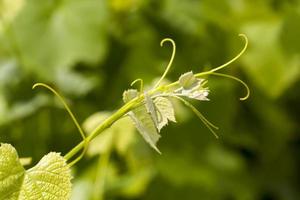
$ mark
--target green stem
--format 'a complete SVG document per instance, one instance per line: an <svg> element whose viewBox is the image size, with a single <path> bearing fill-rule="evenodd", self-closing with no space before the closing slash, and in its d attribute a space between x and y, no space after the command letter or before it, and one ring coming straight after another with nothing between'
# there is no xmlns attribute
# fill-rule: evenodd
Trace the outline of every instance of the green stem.
<svg viewBox="0 0 300 200"><path fill-rule="evenodd" d="M83 147L84 149L85 144L90 144L88 143L106 129L110 127L112 124L121 118L127 113L142 102L144 98L144 94L141 94L141 95L133 99L124 105L112 115L102 122L99 126L95 128L93 132L88 135L85 139L78 144L63 157L67 160L69 160L74 156L80 152ZM157 92L162 91L165 87L169 88L169 85L165 86L160 86L148 92L149 96Z"/></svg>
<svg viewBox="0 0 300 200"><path fill-rule="evenodd" d="M74 156L83 148L94 138L106 129L110 127L111 125L122 117L128 112L136 106L140 104L143 100L146 95L142 94L128 102L96 128L92 133L70 151L63 157L67 160L71 159ZM247 91L247 96L240 99L242 100L248 98L249 93L249 89L247 85L241 80L236 78L229 75L224 74L216 73L216 71L221 70L235 61L244 53L246 49L248 44L248 40L246 36L242 34L238 35L245 39L245 45L241 52L236 56L232 59L226 63L220 66L205 72L195 74L195 77L201 77L207 75L216 75L225 77L233 79L242 83L246 87ZM164 79L170 68L172 64L175 55L176 47L175 42L171 39L168 38L161 41L161 47L164 43L164 42L168 41L172 43L173 49L172 55L166 70L163 75L154 87L155 88L151 90L146 94L151 95L157 92L162 92L167 90L179 84L179 80L168 85L160 86L161 81ZM207 123L202 116L201 113L196 113L203 121ZM141 82L141 86L140 90L142 90L143 83L140 78L132 83L133 84L138 80Z"/></svg>
<svg viewBox="0 0 300 200"><path fill-rule="evenodd" d="M84 147L86 143L89 144L89 142L97 136L106 129L110 127L111 125L122 117L136 106L143 101L144 97L144 94L141 95L133 99L129 102L127 103L118 110L112 115L109 117L102 123L97 127L96 127L94 131L86 137L86 139L78 144L63 157L67 160L69 160L74 156L79 153L80 150ZM163 90L168 89L177 85L179 81L177 81L167 85L163 85L156 88L148 92L149 95L153 94L160 91L165 91ZM213 73L210 71L207 72L195 74L195 76L200 76L207 75Z"/></svg>
<svg viewBox="0 0 300 200"><path fill-rule="evenodd" d="M109 117L102 123L97 127L96 127L94 131L86 137L85 141L84 141L81 142L68 152L64 157L67 160L71 159L74 156L85 146L85 142L88 144L88 143L106 129L110 127L111 125L122 117L128 112L136 106L143 100L144 96L145 95L142 95L134 99L127 103L123 106L117 111L112 115Z"/></svg>

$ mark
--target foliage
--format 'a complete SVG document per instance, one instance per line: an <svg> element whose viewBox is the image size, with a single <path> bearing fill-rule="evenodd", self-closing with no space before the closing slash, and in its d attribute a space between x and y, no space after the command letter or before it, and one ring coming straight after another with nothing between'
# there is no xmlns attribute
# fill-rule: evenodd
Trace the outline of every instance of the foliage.
<svg viewBox="0 0 300 200"><path fill-rule="evenodd" d="M275 0L224 0L164 0L160 1L134 0L112 0L108 1L84 0L25 0L0 0L1 23L0 28L0 140L4 143L12 143L22 157L32 156L34 164L47 152L59 151L64 154L81 140L75 133L74 126L66 117L60 105L48 94L32 92L30 88L34 82L46 82L56 86L66 97L82 122L98 109L102 113L110 113L121 104L121 95L131 80L143 76L146 88L156 76L163 73L167 51L156 46L162 38L169 37L176 41L178 52L168 76L169 80L176 80L183 73L189 71L197 72L208 70L229 60L240 49L240 42L236 38L237 33L245 33L249 38L249 49L227 72L246 80L252 91L251 97L246 103L235 100L241 92L237 85L219 77L201 77L209 80L209 101L191 101L198 110L218 125L220 139L216 140L207 133L206 127L201 125L173 99L168 99L175 108L177 124L160 131L164 139L158 142L162 156L157 155L145 145L140 136L135 133L127 118L120 126L124 128L124 135L117 126L111 130L114 134L102 135L117 135L100 140L101 134L89 148L87 157L74 168L74 185L72 199L195 199L279 199L290 200L299 199L299 176L297 171L299 167L299 49L299 12L300 2L296 0L279 1ZM91 149L98 145L103 147L93 153ZM96 116L97 124L104 119Z"/></svg>
<svg viewBox="0 0 300 200"><path fill-rule="evenodd" d="M53 199L62 200L66 200L70 198L71 188L71 177L70 170L67 166L65 160L57 153L50 153L44 156L38 164L32 168L26 171L23 167L19 159L16 151L11 145L7 144L2 144L0 147L0 153L1 157L0 164L1 175L0 190L0 199L26 199L31 200L42 199L49 200Z"/></svg>

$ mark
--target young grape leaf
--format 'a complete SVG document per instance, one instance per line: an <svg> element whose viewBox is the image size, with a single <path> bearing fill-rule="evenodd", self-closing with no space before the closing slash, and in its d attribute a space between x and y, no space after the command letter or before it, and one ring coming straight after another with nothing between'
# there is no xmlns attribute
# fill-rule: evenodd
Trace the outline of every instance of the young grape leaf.
<svg viewBox="0 0 300 200"><path fill-rule="evenodd" d="M199 100L209 100L207 97L209 93L209 92L208 88L204 88L205 83L204 79L200 79L195 77L192 71L190 72L188 72L180 76L179 81L179 85L181 86L179 89L175 91L175 95L188 97L189 98Z"/></svg>
<svg viewBox="0 0 300 200"><path fill-rule="evenodd" d="M174 109L172 103L169 99L162 97L157 97L156 99L155 97L154 103L157 111L158 121L158 125L157 127L159 131L166 125L168 124L168 121L176 122L174 111Z"/></svg>
<svg viewBox="0 0 300 200"><path fill-rule="evenodd" d="M0 200L17 200L21 199L32 200L66 200L70 199L71 189L71 177L70 170L67 165L65 159L58 153L51 152L43 157L36 166L26 171L22 166L15 148L8 144L1 144L0 149Z"/></svg>
<svg viewBox="0 0 300 200"><path fill-rule="evenodd" d="M184 87L182 88L186 90L192 89L199 86L200 80L195 77L192 71L185 73L180 76L179 81L180 86Z"/></svg>
<svg viewBox="0 0 300 200"><path fill-rule="evenodd" d="M160 130L170 121L176 122L174 114L174 109L172 103L166 98L162 97L158 97L153 100L146 92L144 95L145 99L144 104L140 105L139 107L135 108L130 112L128 114L134 123L137 129L143 137L150 145L153 148L160 153L160 152L156 146L157 142L161 136L159 134ZM137 90L131 89L123 92L123 99L125 103L136 97L138 94Z"/></svg>
<svg viewBox="0 0 300 200"><path fill-rule="evenodd" d="M124 91L123 96L123 101L126 103L138 96L138 91L135 89L131 89Z"/></svg>
<svg viewBox="0 0 300 200"><path fill-rule="evenodd" d="M150 146L160 153L160 152L156 146L157 141L159 140L160 136L158 133L158 130L155 124L155 122L152 116L154 111L154 104L152 109L151 106L153 103L151 97L147 98L147 95L145 95L145 99L146 103L139 106L139 107L135 108L131 111L128 114L133 122L135 126L146 142L150 144ZM123 101L126 103L137 96L138 94L137 90L133 89L128 89L130 90L126 90L123 94Z"/></svg>
<svg viewBox="0 0 300 200"><path fill-rule="evenodd" d="M160 152L156 146L157 141L158 141L161 136L158 133L158 131L150 114L149 114L145 105L141 105L130 112L128 114L131 118L140 134L141 134L146 141L147 142L149 143L151 147L157 151L159 154Z"/></svg>

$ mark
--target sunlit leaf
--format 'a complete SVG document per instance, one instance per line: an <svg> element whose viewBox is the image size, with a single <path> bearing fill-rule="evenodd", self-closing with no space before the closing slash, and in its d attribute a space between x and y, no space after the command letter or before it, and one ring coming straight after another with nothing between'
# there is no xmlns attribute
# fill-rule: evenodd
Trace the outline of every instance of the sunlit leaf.
<svg viewBox="0 0 300 200"><path fill-rule="evenodd" d="M182 87L175 91L175 95L187 97L189 98L203 101L204 100L208 100L207 95L208 97L209 91L207 88L204 88L205 83L204 79L200 79L195 77L193 73L194 72L188 72L180 76L179 81L179 85Z"/></svg>
<svg viewBox="0 0 300 200"><path fill-rule="evenodd" d="M160 136L153 120L150 114L149 114L145 105L141 105L130 112L127 114L130 116L139 132L142 135L146 142L148 142L152 148L154 148L156 151L160 153L160 152L156 146L157 141L159 140Z"/></svg>
<svg viewBox="0 0 300 200"><path fill-rule="evenodd" d="M136 97L137 97L138 93L139 92L135 89L130 89L125 91L124 90L123 96L123 100L126 104L128 102Z"/></svg>
<svg viewBox="0 0 300 200"><path fill-rule="evenodd" d="M200 80L195 77L192 71L191 71L189 72L188 72L180 76L179 81L180 86L184 87L182 88L186 90L187 90L195 88L199 86L200 82Z"/></svg>
<svg viewBox="0 0 300 200"><path fill-rule="evenodd" d="M25 170L22 165L19 161L18 156L15 149L10 145L8 144L1 144L0 151L0 198L1 200L8 199L18 199L25 175Z"/></svg>
<svg viewBox="0 0 300 200"><path fill-rule="evenodd" d="M25 199L30 200L69 200L71 192L71 177L70 170L66 164L66 160L57 153L51 152L43 157L36 166L26 171L21 164L16 151L10 144L1 144L0 151L0 199L19 200Z"/></svg>
<svg viewBox="0 0 300 200"><path fill-rule="evenodd" d="M153 115L155 115L155 109L151 98L146 96L146 103L139 106L139 107L135 108L131 111L128 114L134 123L134 124L141 135L142 135L146 142L150 144L150 146L160 153L160 152L156 146L156 144L160 137L155 121L156 117L154 118L153 119ZM126 91L123 94L123 99L125 103L136 97L138 94L137 90L131 89Z"/></svg>

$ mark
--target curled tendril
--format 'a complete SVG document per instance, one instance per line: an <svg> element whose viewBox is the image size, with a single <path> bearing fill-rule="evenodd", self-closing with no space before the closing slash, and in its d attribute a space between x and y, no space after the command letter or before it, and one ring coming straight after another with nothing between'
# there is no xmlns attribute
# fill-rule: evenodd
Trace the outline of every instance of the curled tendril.
<svg viewBox="0 0 300 200"><path fill-rule="evenodd" d="M227 66L234 62L235 61L240 57L243 55L246 50L248 46L248 39L246 35L244 34L239 34L239 36L243 38L245 41L244 47L243 48L238 55L235 56L235 57L224 64L211 70L210 71L210 72L214 72L226 67Z"/></svg>
<svg viewBox="0 0 300 200"><path fill-rule="evenodd" d="M46 88L51 91L54 95L58 97L58 98L62 103L73 121L81 135L84 142L84 148L81 154L74 160L70 163L69 164L70 167L77 163L84 155L87 149L88 143L85 136L84 132L78 122L73 113L62 96L54 89L48 85L43 83L37 83L33 85L32 89L34 89L37 87L42 87Z"/></svg>
<svg viewBox="0 0 300 200"><path fill-rule="evenodd" d="M224 77L235 80L236 81L240 83L244 86L246 90L246 94L245 96L240 98L241 101L243 101L249 98L250 94L250 90L248 86L245 82L238 78L227 74L213 72L213 73L210 74L212 75Z"/></svg>
<svg viewBox="0 0 300 200"><path fill-rule="evenodd" d="M196 115L204 124L212 133L218 140L219 138L219 137L215 131L212 129L214 129L218 130L219 128L213 124L208 120L207 120L201 112L195 107L190 103L181 97L177 96L173 95L175 96L170 96L173 97L181 101L195 113Z"/></svg>
<svg viewBox="0 0 300 200"><path fill-rule="evenodd" d="M163 46L165 42L170 42L172 45L172 54L169 62L166 68L166 69L161 77L155 85L154 88L157 88L165 77L169 71L172 65L176 52L176 46L175 41L170 38L167 38L163 39L160 43L161 48Z"/></svg>
<svg viewBox="0 0 300 200"><path fill-rule="evenodd" d="M245 97L240 98L241 101L248 99L250 95L250 90L248 86L245 82L238 78L233 76L221 73L217 73L216 71L220 70L226 67L235 61L240 57L243 55L246 50L248 46L248 40L247 36L243 34L239 34L239 36L243 38L245 41L244 47L243 48L235 57L224 64L220 66L216 67L211 70L208 71L195 74L195 77L199 77L207 75L212 75L225 77L231 79L232 79L241 83L246 89L246 93Z"/></svg>
<svg viewBox="0 0 300 200"><path fill-rule="evenodd" d="M132 86L136 83L139 82L140 82L140 92L144 91L143 90L144 84L143 83L143 79L139 79L141 78L135 80L129 85Z"/></svg>

